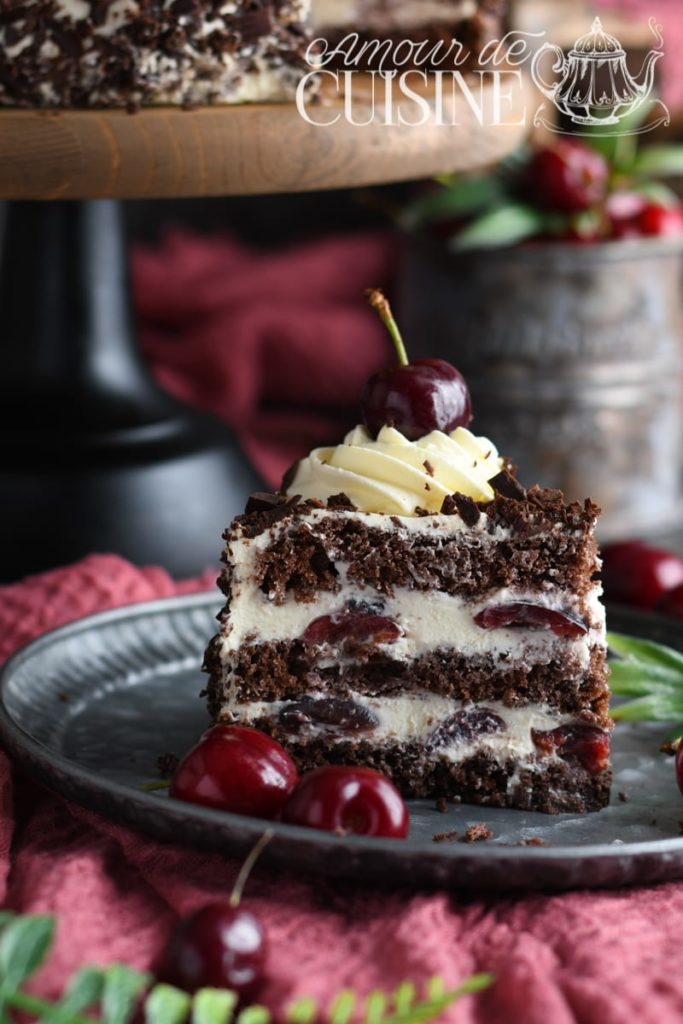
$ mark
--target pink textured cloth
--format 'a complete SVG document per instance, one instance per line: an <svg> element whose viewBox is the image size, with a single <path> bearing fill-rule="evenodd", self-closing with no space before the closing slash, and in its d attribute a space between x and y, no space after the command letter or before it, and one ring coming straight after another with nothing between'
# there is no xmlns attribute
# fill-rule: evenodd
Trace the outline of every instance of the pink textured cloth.
<svg viewBox="0 0 683 1024"><path fill-rule="evenodd" d="M441 894L382 893L350 883L297 877L294 868L288 878L258 868L247 887L247 901L266 923L271 945L265 1001L277 1014L292 998L305 993L324 1000L345 986L364 993L376 987L390 989L406 977L419 982L438 972L453 986L471 971L488 969L498 977L494 989L449 1011L442 1019L461 1024L625 1024L672 1024L683 1020L683 952L681 942L683 884L611 893L584 893L486 902ZM239 865L224 857L184 851L146 839L15 777L5 756L0 753L0 897L4 905L17 911L59 914L56 950L36 981L40 992L58 993L68 975L82 963L121 960L142 969L148 968L180 915L228 893ZM160 569L137 569L115 556L94 555L79 564L0 589L0 658L9 655L19 644L73 618L114 606L207 587L207 578L177 585Z"/></svg>
<svg viewBox="0 0 683 1024"><path fill-rule="evenodd" d="M368 377L385 364L392 346L385 330L363 301L364 288L390 286L397 240L387 231L335 236L272 252L251 249L228 237L202 238L178 232L169 234L160 250L136 249L133 259L134 281L143 348L161 384L171 393L220 417L234 428L245 450L269 484L277 487L290 464L319 444L333 443L358 421L358 398Z"/></svg>

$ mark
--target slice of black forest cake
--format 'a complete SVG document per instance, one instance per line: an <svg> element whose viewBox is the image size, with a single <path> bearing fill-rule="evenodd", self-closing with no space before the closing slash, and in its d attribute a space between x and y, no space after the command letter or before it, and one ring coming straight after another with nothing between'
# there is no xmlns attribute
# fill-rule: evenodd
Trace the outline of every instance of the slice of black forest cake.
<svg viewBox="0 0 683 1024"><path fill-rule="evenodd" d="M609 696L599 558L594 532L599 510L591 503L566 504L560 492L522 487L488 440L471 434L462 424L449 432L438 429L412 440L388 424L376 434L360 425L337 447L318 449L297 466L280 495L255 495L225 534L224 569L219 583L228 600L206 658L209 709L216 721L249 724L274 736L292 753L302 770L328 763L371 765L389 775L406 795L455 798L474 803L555 812L596 810L608 803L611 778Z"/></svg>

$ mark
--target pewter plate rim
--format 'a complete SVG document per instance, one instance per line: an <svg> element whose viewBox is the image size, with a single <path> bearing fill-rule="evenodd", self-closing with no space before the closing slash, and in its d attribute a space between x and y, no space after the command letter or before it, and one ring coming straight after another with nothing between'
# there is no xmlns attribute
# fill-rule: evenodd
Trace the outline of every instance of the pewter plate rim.
<svg viewBox="0 0 683 1024"><path fill-rule="evenodd" d="M662 871L655 871L652 880L663 881L683 876L683 837L633 842L534 847L510 847L481 844L435 844L414 838L404 842L355 836L340 837L290 825L275 823L167 800L104 777L49 749L16 721L7 702L8 688L17 670L32 658L65 639L82 637L109 625L166 614L219 608L220 599L213 591L126 606L87 617L45 633L16 652L0 670L0 738L26 772L64 796L120 824L132 825L158 838L184 842L177 825L191 826L192 846L215 850L219 838L224 853L241 853L269 828L275 835L266 859L296 868L296 857L304 852L306 870L316 870L315 854L343 851L350 855L337 866L322 862L319 867L323 874L365 877L364 866L378 860L384 865L421 862L413 884L416 889L442 884L432 866L452 862L469 865L468 886L477 888L477 865L529 866L528 888L567 889L560 877L540 886L534 883L533 872L541 864L579 867L580 887L591 887L591 877L580 870L597 862L636 863L640 857L661 858ZM611 618L618 629L644 634L663 633L665 641L677 645L671 634L682 629L680 623L623 609L613 609ZM613 881L601 874L600 886L624 884L620 870ZM647 868L641 878L629 870L626 884L650 880ZM473 813L485 817L487 808L472 807ZM512 879L510 888L519 888L518 880ZM370 869L368 879L379 873Z"/></svg>

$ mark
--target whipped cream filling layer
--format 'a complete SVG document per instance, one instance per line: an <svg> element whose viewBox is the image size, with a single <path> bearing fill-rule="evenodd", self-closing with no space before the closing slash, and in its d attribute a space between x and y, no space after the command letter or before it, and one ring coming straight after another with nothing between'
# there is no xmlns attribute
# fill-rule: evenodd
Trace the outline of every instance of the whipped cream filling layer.
<svg viewBox="0 0 683 1024"><path fill-rule="evenodd" d="M240 589L231 602L229 620L225 623L220 648L223 662L229 664L231 655L243 646L300 639L311 623L317 619L360 607L362 613L389 618L399 626L403 635L393 642L378 645L377 650L393 660L412 660L435 649L454 648L464 656L476 658L492 655L500 660L503 668L510 668L523 659L536 663L550 660L559 651L582 667L588 665L592 648L605 642L605 614L600 599L601 587L596 585L590 594L580 599L573 593L554 590L530 593L510 588L488 593L484 600L472 601L438 592L422 592L399 589L390 597L373 596L351 585L343 585L339 593L320 592L314 605L290 600L277 606L255 587ZM556 636L550 629L512 628L483 629L474 620L479 612L492 606L526 602L587 618L588 632L575 640ZM321 661L342 661L328 645L321 644ZM344 566L338 566L341 576Z"/></svg>
<svg viewBox="0 0 683 1024"><path fill-rule="evenodd" d="M529 759L540 752L532 740L532 730L546 732L575 721L573 716L559 715L547 706L539 704L511 709L499 702L488 702L484 705L464 704L459 701L429 693L413 693L395 697L372 698L351 692L349 699L373 714L378 723L374 729L360 732L314 724L305 727L299 734L302 741L323 735L331 743L362 741L378 745L416 743L424 746L425 756L434 760L462 761L482 751L503 761L510 758L517 760ZM476 729L469 738L456 730L452 736L445 735L435 743L429 743L438 728L461 711L470 712L488 712L501 719L500 731L477 734ZM252 702L248 703L226 703L220 719L249 725L264 719L278 722L281 712L294 702ZM330 697L323 693L311 693L313 699ZM292 739L297 739L297 732L292 732Z"/></svg>

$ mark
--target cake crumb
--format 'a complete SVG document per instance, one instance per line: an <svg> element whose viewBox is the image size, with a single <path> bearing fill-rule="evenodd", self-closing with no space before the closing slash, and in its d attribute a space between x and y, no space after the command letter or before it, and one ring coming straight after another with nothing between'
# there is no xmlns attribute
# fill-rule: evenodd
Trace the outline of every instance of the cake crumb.
<svg viewBox="0 0 683 1024"><path fill-rule="evenodd" d="M489 840L493 837L494 834L485 823L477 823L466 830L465 837L465 843L471 843Z"/></svg>
<svg viewBox="0 0 683 1024"><path fill-rule="evenodd" d="M518 845L522 846L537 847L545 847L549 845L548 843L543 840L539 837L531 837L533 838L521 839Z"/></svg>
<svg viewBox="0 0 683 1024"><path fill-rule="evenodd" d="M620 802L624 803L628 802L628 798L625 792L621 791L618 794L618 798Z"/></svg>
<svg viewBox="0 0 683 1024"><path fill-rule="evenodd" d="M459 833L456 831L435 833L433 836L433 842L440 843L455 842L458 838Z"/></svg>
<svg viewBox="0 0 683 1024"><path fill-rule="evenodd" d="M58 694L58 700L63 703L69 703L71 699L70 695L64 691L60 691Z"/></svg>
<svg viewBox="0 0 683 1024"><path fill-rule="evenodd" d="M652 827L656 827L657 825L657 820L656 818L652 818L650 822L650 826Z"/></svg>
<svg viewBox="0 0 683 1024"><path fill-rule="evenodd" d="M459 795L455 795L450 798L451 805L452 804L456 806L460 805L462 803L462 799Z"/></svg>
<svg viewBox="0 0 683 1024"><path fill-rule="evenodd" d="M435 809L440 813L447 813L448 807L447 800L443 797L439 797L436 802Z"/></svg>
<svg viewBox="0 0 683 1024"><path fill-rule="evenodd" d="M162 778L170 778L174 773L179 764L179 759L177 755L173 753L168 752L160 755L157 759L157 767L159 774Z"/></svg>

